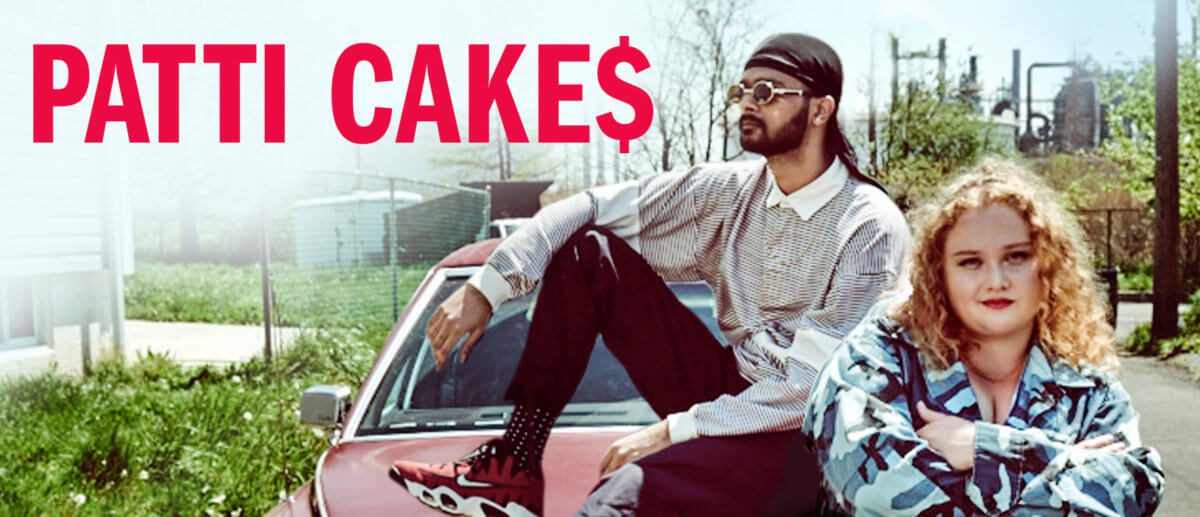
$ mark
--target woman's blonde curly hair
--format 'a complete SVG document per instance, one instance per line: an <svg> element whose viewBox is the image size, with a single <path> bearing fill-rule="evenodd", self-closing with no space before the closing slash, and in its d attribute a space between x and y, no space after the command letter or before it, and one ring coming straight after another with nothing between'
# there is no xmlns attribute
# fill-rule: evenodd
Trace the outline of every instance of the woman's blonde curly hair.
<svg viewBox="0 0 1200 517"><path fill-rule="evenodd" d="M1035 332L1043 351L1049 359L1061 358L1078 368L1088 367L1103 371L1114 371L1118 368L1113 330L1107 321L1105 307L1099 299L1096 280L1091 268L1091 256L1075 218L1059 204L1054 193L1044 182L1017 163L999 158L987 158L968 168L945 186L937 197L913 213L914 243L910 273L913 295L892 310L892 316L909 330L920 349L935 367L943 369L958 360L968 341L964 327L951 308L943 273L945 241L949 231L967 210L988 205L1004 205L1014 208L1029 225L1033 248L1044 290L1035 321Z"/></svg>

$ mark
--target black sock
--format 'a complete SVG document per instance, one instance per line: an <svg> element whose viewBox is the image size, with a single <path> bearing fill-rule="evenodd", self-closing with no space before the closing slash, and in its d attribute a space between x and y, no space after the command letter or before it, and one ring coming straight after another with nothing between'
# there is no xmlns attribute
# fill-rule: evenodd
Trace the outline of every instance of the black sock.
<svg viewBox="0 0 1200 517"><path fill-rule="evenodd" d="M503 438L513 446L513 453L516 458L517 467L526 471L532 467L539 470L544 448L556 416L547 411L540 409L518 404L506 429Z"/></svg>

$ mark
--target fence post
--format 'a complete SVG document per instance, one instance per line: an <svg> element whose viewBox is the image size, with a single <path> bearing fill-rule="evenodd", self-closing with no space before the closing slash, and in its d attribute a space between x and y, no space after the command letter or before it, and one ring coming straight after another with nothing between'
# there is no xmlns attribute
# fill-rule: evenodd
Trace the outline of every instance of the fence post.
<svg viewBox="0 0 1200 517"><path fill-rule="evenodd" d="M1112 235L1112 217L1113 209L1106 209L1106 263L1109 268L1113 268L1112 259L1112 247L1111 243Z"/></svg>
<svg viewBox="0 0 1200 517"><path fill-rule="evenodd" d="M1119 298L1118 287L1118 273L1116 269L1112 267L1107 267L1098 271L1098 275L1106 283L1107 299L1110 309L1108 321L1113 328L1116 328Z"/></svg>
<svg viewBox="0 0 1200 517"><path fill-rule="evenodd" d="M398 226L395 196L395 178L389 178L389 215L386 220L390 226L390 242L387 244L391 247L388 254L389 260L389 266L391 270L391 283L392 311L393 323L397 322L399 317L398 292L398 277L397 266L398 240Z"/></svg>
<svg viewBox="0 0 1200 517"><path fill-rule="evenodd" d="M270 257L269 240L267 226L267 215L265 189L266 191L265 171L260 171L259 198L260 240L260 258L264 335L264 346L263 353L264 361L271 362L272 358L272 312L271 295L272 291L269 261Z"/></svg>

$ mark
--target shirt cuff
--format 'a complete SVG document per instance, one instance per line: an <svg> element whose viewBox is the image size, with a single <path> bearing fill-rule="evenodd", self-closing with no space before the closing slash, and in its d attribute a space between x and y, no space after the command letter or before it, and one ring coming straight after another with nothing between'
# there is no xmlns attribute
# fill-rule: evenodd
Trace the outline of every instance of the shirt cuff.
<svg viewBox="0 0 1200 517"><path fill-rule="evenodd" d="M1001 513L1009 510L1023 489L1021 475L1022 467L1025 463L1024 456L1031 444L1025 434L1008 426L984 421L973 422L975 429L975 443L974 462L969 483L966 490L967 497L980 508L986 508L991 513Z"/></svg>
<svg viewBox="0 0 1200 517"><path fill-rule="evenodd" d="M806 328L796 328L791 345L786 347L775 343L772 337L767 332L757 332L751 338L756 340L762 350L774 356L781 362L786 364L786 360L790 358L812 367L816 373L820 371L832 352L842 342L841 338L831 336L819 331Z"/></svg>
<svg viewBox="0 0 1200 517"><path fill-rule="evenodd" d="M501 303L509 299L511 295L511 289L505 278L489 264L485 264L468 279L468 283L481 292L488 301L491 306L493 314Z"/></svg>
<svg viewBox="0 0 1200 517"><path fill-rule="evenodd" d="M1024 448L1026 444L1023 437L1015 433L1009 427L982 421L973 422L975 429L975 436L973 466L973 476L978 484L980 476L994 476L1001 466L1007 463L1014 465L1019 465Z"/></svg>
<svg viewBox="0 0 1200 517"><path fill-rule="evenodd" d="M674 413L667 416L668 433L672 444L676 444L688 441L698 437L695 417L689 410L684 412Z"/></svg>

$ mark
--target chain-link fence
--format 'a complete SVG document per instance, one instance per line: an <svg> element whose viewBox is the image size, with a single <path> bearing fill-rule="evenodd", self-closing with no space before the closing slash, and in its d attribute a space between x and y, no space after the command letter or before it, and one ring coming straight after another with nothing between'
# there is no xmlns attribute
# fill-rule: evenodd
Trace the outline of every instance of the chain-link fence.
<svg viewBox="0 0 1200 517"><path fill-rule="evenodd" d="M274 198L288 207L275 206L267 229L271 244L271 276L275 325L313 328L347 328L388 329L398 317L405 303L430 266L461 246L484 237L489 221L489 197L486 191L397 178L324 172L307 174L302 184L309 186L304 194Z"/></svg>
<svg viewBox="0 0 1200 517"><path fill-rule="evenodd" d="M291 171L243 179L234 174L208 171L189 179L187 174L139 178L134 197L137 274L126 289L130 319L263 325L263 243L268 242L267 277L270 289L272 327L294 336L294 329L355 329L386 334L430 266L461 246L484 237L489 224L490 198L488 191L380 175L332 171Z"/></svg>
<svg viewBox="0 0 1200 517"><path fill-rule="evenodd" d="M1098 265L1128 271L1136 269L1152 260L1152 249L1154 226L1153 212L1142 208L1090 208L1076 211L1081 226L1089 242Z"/></svg>

